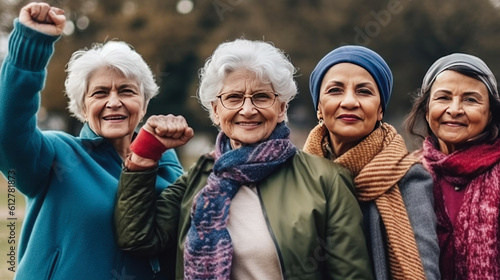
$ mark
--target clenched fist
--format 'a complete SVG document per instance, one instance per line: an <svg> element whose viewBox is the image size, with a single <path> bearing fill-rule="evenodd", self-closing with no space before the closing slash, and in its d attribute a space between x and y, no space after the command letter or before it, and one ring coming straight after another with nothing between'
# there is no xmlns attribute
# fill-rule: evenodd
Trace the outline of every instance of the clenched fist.
<svg viewBox="0 0 500 280"><path fill-rule="evenodd" d="M132 143L130 147L132 153L125 163L126 167L130 170L139 170L153 167L158 161L167 149L179 147L187 143L194 135L193 129L189 127L183 116L175 116L170 114L168 115L159 115L151 116L143 127L136 138Z"/></svg>
<svg viewBox="0 0 500 280"><path fill-rule="evenodd" d="M55 7L51 7L50 4L33 2L23 7L20 12L19 17L19 21L24 25L39 32L49 35L54 36L58 36L62 34L65 25L66 19L65 15L63 10Z"/></svg>
<svg viewBox="0 0 500 280"><path fill-rule="evenodd" d="M156 137L167 149L171 148L175 148L183 145L187 143L194 135L193 128L189 127L184 117L180 116L175 116L170 114L168 115L157 115L149 117L146 123L142 128L144 129Z"/></svg>

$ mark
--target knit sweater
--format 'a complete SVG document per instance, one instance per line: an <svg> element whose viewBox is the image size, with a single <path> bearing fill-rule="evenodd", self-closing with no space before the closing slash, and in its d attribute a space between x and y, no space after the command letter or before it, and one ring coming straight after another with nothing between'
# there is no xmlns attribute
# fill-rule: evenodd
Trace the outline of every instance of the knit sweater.
<svg viewBox="0 0 500 280"><path fill-rule="evenodd" d="M15 173L17 190L25 195L27 201L26 212L20 239L12 246L16 246L18 263L16 279L106 280L113 279L152 279L152 270L148 259L140 259L123 252L117 247L113 232L113 210L122 160L110 142L97 135L85 124L79 137L56 131L42 131L37 128L36 113L39 107L41 90L44 84L47 64L52 54L57 37L47 36L22 25L16 20L14 29L9 40L9 51L3 63L0 78L0 169L6 177L11 171ZM183 171L174 150L170 150L163 155L160 161L156 188L157 192L175 180Z"/></svg>

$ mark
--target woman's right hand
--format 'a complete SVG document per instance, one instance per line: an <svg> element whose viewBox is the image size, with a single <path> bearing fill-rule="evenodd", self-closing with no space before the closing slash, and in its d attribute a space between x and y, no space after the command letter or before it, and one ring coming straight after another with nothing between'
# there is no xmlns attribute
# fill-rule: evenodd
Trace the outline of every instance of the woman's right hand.
<svg viewBox="0 0 500 280"><path fill-rule="evenodd" d="M179 116L170 115L156 115L149 117L134 141L132 143L130 147L132 152L125 162L125 166L132 171L148 169L155 165L167 149L176 148L185 144L194 136L194 131L187 123L184 117Z"/></svg>
<svg viewBox="0 0 500 280"><path fill-rule="evenodd" d="M20 12L19 17L19 21L24 25L39 32L49 35L54 36L58 36L62 34L65 25L66 19L64 14L64 10L51 6L45 3L39 3L33 2L23 7Z"/></svg>
<svg viewBox="0 0 500 280"><path fill-rule="evenodd" d="M171 114L167 115L156 115L149 117L145 124L142 128L146 130L153 135L165 146L165 149L176 148L181 146L185 144L194 136L194 132L192 128L188 124L183 116L177 116Z"/></svg>

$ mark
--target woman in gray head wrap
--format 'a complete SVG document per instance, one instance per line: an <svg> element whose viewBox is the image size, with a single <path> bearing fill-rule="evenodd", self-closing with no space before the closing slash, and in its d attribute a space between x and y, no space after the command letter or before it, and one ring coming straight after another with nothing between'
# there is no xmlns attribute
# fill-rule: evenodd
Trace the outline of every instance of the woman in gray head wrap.
<svg viewBox="0 0 500 280"><path fill-rule="evenodd" d="M472 55L456 53L441 58L432 65L423 79L422 87L406 120L407 128L411 133L425 138L421 152L424 165L432 174L435 182L434 192L436 213L438 220L437 230L440 246L440 271L443 279L500 279L500 232L499 228L500 190L500 100L494 75L482 60ZM424 133L419 134L416 129L420 123L427 125Z"/></svg>

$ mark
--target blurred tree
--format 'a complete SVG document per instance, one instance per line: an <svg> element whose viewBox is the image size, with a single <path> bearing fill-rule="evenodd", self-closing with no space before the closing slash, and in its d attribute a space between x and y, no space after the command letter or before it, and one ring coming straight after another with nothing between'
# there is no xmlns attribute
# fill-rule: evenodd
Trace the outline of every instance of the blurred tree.
<svg viewBox="0 0 500 280"><path fill-rule="evenodd" d="M177 11L178 1L170 0L71 0L47 1L64 9L73 29L71 35L63 36L56 46L56 52L49 66L49 74L42 103L48 110L66 114L66 99L63 94L64 68L72 52L98 42L116 39L128 42L141 54L151 66L161 87L160 95L151 101L149 113L172 113L184 115L197 132L216 132L195 98L198 83L197 74L205 61L220 43L242 37L273 42L279 48L284 50L298 69L297 78L300 94L292 101L289 112L290 121L297 134L306 134L316 121L308 88L309 74L320 58L335 47L346 44L364 45L380 53L388 62L395 77L394 90L385 120L399 127L411 104L411 93L418 89L427 68L440 56L454 52L464 52L474 54L486 61L495 73L500 72L498 60L500 19L499 10L488 0L469 1L465 0L422 1L402 0L370 1L366 0L339 1L313 0L308 1L288 0L261 1L253 0L213 0L209 1L185 0L193 5L193 10L185 14ZM0 1L0 28L7 33L11 28L12 20L26 1ZM70 125L69 131L76 131L75 125Z"/></svg>

